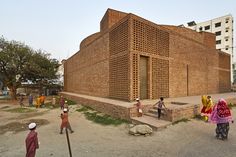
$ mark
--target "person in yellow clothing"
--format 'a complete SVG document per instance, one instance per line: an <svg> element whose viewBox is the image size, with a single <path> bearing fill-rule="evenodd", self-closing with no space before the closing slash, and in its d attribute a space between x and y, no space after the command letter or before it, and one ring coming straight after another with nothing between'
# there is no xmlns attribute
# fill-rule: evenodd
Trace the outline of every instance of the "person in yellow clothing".
<svg viewBox="0 0 236 157"><path fill-rule="evenodd" d="M41 104L40 98L39 95L36 99L36 108L39 108Z"/></svg>
<svg viewBox="0 0 236 157"><path fill-rule="evenodd" d="M201 116L203 116L204 121L205 121L207 122L212 111L213 104L213 100L212 102L211 96L209 96L203 95L202 98L202 102L203 106L201 110Z"/></svg>

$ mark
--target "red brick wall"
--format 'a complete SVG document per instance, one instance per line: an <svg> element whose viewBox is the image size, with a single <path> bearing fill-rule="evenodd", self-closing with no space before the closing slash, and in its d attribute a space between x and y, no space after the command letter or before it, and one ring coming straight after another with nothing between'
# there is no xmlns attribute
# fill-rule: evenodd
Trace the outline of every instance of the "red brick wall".
<svg viewBox="0 0 236 157"><path fill-rule="evenodd" d="M210 93L215 93L219 92L219 82L224 80L227 82L229 81L224 78L221 79L223 80L219 80L218 64L219 59L217 50L212 49L213 42L205 43L203 44L199 42L195 41L188 37L183 36L178 34L179 32L175 30L175 32L170 31L170 60L171 58L170 65L170 97L182 96L193 95L198 95ZM215 38L210 33L210 36L203 36L204 41L209 37L209 41ZM182 31L179 33L183 33Z"/></svg>
<svg viewBox="0 0 236 157"><path fill-rule="evenodd" d="M115 24L117 23L128 14L123 12L114 10L112 9L108 9L102 19L100 23L100 31L102 32L110 28Z"/></svg>
<svg viewBox="0 0 236 157"><path fill-rule="evenodd" d="M213 49L217 48L216 47L215 42L216 44L216 37L214 33L204 32L199 33L203 35L203 43L209 47Z"/></svg>
<svg viewBox="0 0 236 157"><path fill-rule="evenodd" d="M94 41L95 40L101 36L101 34L102 33L99 32L95 33L89 36L83 40L80 44L80 50L84 48Z"/></svg>
<svg viewBox="0 0 236 157"><path fill-rule="evenodd" d="M73 92L83 94L91 95L95 96L108 97L109 93L109 59L109 34L107 33L93 42L87 47L81 50L77 53L67 60L65 68L65 90L69 92Z"/></svg>
<svg viewBox="0 0 236 157"><path fill-rule="evenodd" d="M174 97L192 95L197 95L215 93L229 91L230 87L230 56L224 53L219 53L215 48L215 35L210 33L198 33L186 28L171 26L158 25L149 21L132 14L128 14L108 9L101 22L101 32L90 36L81 43L82 46L80 51L67 60L65 67L65 87L66 91L104 97L109 97L127 100L133 100L140 96L139 60L140 56L144 56L148 58L148 75L147 90L149 99L156 99L161 96L168 97Z"/></svg>
<svg viewBox="0 0 236 157"><path fill-rule="evenodd" d="M230 79L230 55L227 54L223 52L219 52L219 88L220 92L226 92L230 91L231 86Z"/></svg>

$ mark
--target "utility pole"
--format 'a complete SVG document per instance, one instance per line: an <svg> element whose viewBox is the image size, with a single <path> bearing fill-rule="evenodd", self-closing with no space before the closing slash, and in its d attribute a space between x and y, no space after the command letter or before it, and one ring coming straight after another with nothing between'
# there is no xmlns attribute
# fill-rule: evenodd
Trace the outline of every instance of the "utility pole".
<svg viewBox="0 0 236 157"><path fill-rule="evenodd" d="M69 152L70 157L72 157L72 155L70 143L68 132L67 127L66 129L66 133L67 141Z"/></svg>

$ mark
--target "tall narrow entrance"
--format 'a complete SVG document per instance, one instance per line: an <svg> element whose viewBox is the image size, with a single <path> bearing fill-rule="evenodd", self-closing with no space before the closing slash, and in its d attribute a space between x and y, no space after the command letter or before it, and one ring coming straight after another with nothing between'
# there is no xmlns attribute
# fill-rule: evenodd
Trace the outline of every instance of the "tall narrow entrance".
<svg viewBox="0 0 236 157"><path fill-rule="evenodd" d="M148 67L147 69L148 65L148 57L140 56L140 67L139 65L140 69L139 67L140 77L140 99L147 99L148 97Z"/></svg>

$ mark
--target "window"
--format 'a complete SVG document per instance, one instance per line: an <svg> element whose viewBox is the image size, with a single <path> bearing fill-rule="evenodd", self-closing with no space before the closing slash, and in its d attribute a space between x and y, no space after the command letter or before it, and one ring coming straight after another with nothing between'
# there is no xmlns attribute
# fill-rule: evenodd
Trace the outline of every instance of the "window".
<svg viewBox="0 0 236 157"><path fill-rule="evenodd" d="M199 27L199 31L202 31L202 27Z"/></svg>
<svg viewBox="0 0 236 157"><path fill-rule="evenodd" d="M226 18L225 23L229 23L229 18Z"/></svg>
<svg viewBox="0 0 236 157"><path fill-rule="evenodd" d="M217 36L221 35L221 31L217 31L219 32L215 32L216 37Z"/></svg>
<svg viewBox="0 0 236 157"><path fill-rule="evenodd" d="M228 50L229 48L228 44L225 48L225 50Z"/></svg>
<svg viewBox="0 0 236 157"><path fill-rule="evenodd" d="M205 30L209 30L210 29L210 25L206 26L205 25Z"/></svg>
<svg viewBox="0 0 236 157"><path fill-rule="evenodd" d="M216 44L221 44L221 40L216 40Z"/></svg>
<svg viewBox="0 0 236 157"><path fill-rule="evenodd" d="M229 32L229 28L227 27L225 31L225 32Z"/></svg>
<svg viewBox="0 0 236 157"><path fill-rule="evenodd" d="M228 38L226 38L225 41L228 41Z"/></svg>
<svg viewBox="0 0 236 157"><path fill-rule="evenodd" d="M215 23L215 27L220 27L221 26L221 22L217 22L219 23Z"/></svg>

